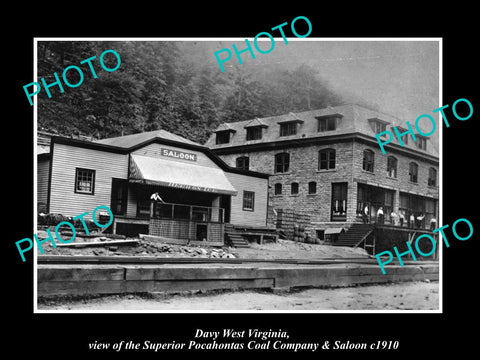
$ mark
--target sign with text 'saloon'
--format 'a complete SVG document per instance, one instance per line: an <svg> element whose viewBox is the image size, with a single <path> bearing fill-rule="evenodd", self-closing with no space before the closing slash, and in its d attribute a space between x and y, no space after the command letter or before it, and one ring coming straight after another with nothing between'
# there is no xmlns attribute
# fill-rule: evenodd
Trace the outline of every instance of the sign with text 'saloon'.
<svg viewBox="0 0 480 360"><path fill-rule="evenodd" d="M197 161L197 156L195 153L191 153L175 150L165 148L161 148L161 155L167 157L171 157L171 158L187 160L192 161Z"/></svg>

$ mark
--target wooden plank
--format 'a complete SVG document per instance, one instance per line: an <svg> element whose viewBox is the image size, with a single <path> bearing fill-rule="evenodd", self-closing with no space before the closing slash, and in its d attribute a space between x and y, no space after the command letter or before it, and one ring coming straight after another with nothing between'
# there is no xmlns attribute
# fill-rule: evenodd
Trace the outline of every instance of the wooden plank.
<svg viewBox="0 0 480 360"><path fill-rule="evenodd" d="M126 271L125 276L125 280L203 280L222 279L229 280L264 278L272 278L276 275L273 273L265 273L257 270L257 268L233 267L194 267L187 265L183 267L166 267L153 265L149 266L125 266Z"/></svg>
<svg viewBox="0 0 480 360"><path fill-rule="evenodd" d="M236 280L184 281L86 281L71 281L43 282L38 285L38 296L64 295L108 294L148 292L167 292L172 293L182 291L191 291L225 289L272 288L274 284L273 279L249 279L245 280Z"/></svg>
<svg viewBox="0 0 480 360"><path fill-rule="evenodd" d="M175 239L159 236L150 235L144 234L139 234L139 238L142 239L153 241L165 242L165 243L181 245L186 245L187 241L188 240L183 240Z"/></svg>
<svg viewBox="0 0 480 360"><path fill-rule="evenodd" d="M100 246L121 245L136 245L140 242L137 240L132 239L130 240L116 240L94 241L79 242L65 243L56 243L57 248L58 247L91 247Z"/></svg>
<svg viewBox="0 0 480 360"><path fill-rule="evenodd" d="M75 266L69 265L37 265L37 276L38 282L71 281L102 280L124 280L126 270L122 267L109 265L105 266L89 265L79 265Z"/></svg>
<svg viewBox="0 0 480 360"><path fill-rule="evenodd" d="M164 243L180 245L198 245L203 246L223 246L224 244L223 242L207 241L188 240L176 239L160 236L153 235L139 234L139 237L146 240L164 242Z"/></svg>

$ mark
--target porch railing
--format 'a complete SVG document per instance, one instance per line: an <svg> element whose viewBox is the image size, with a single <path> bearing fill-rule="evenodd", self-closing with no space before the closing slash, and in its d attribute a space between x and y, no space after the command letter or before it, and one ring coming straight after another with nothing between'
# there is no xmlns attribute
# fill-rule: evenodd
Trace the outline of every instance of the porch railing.
<svg viewBox="0 0 480 360"><path fill-rule="evenodd" d="M215 207L210 207L194 205L190 205L171 203L165 203L152 201L150 209L150 217L177 220L184 220L198 222L213 222L224 223L225 208Z"/></svg>

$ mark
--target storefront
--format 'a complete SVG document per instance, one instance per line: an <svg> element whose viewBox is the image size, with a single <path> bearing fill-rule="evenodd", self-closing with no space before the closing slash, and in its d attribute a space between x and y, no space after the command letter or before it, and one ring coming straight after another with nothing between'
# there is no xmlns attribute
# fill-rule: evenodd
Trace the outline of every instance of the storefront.
<svg viewBox="0 0 480 360"><path fill-rule="evenodd" d="M109 205L116 218L111 231L131 236L141 233L172 239L221 242L223 238L225 223L250 226L266 226L268 175L251 171L231 168L205 147L164 131L137 134L91 142L55 137L51 139L47 195L39 194L39 198L47 198L48 212L72 216L99 205Z"/></svg>

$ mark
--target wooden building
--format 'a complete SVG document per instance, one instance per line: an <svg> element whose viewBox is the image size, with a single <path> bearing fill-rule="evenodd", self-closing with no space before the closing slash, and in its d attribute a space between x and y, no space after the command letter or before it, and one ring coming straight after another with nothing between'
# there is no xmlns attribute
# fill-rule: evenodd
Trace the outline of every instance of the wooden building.
<svg viewBox="0 0 480 360"><path fill-rule="evenodd" d="M365 222L402 229L429 230L438 217L439 181L439 158L437 148L430 138L416 134L416 143L409 134L401 139L407 143L403 148L397 140L385 146L386 156L381 151L374 134L390 129L395 126L405 127L404 123L389 115L352 104L264 118L258 118L220 125L205 145L232 167L269 173L269 203L268 222L282 228L287 212L306 216L309 220L305 224L310 235L325 240L334 240L338 237L344 237L353 224ZM368 230L364 230L355 240L361 240Z"/></svg>
<svg viewBox="0 0 480 360"><path fill-rule="evenodd" d="M154 131L94 141L87 141L53 136L47 152L44 146L38 154L37 180L37 199L39 212L59 213L65 216L76 216L102 205L110 206L115 218L113 228L115 232L131 235L145 233L175 239L223 242L224 224L262 228L266 226L267 209L268 175L262 173L230 167L206 147L163 130Z"/></svg>

